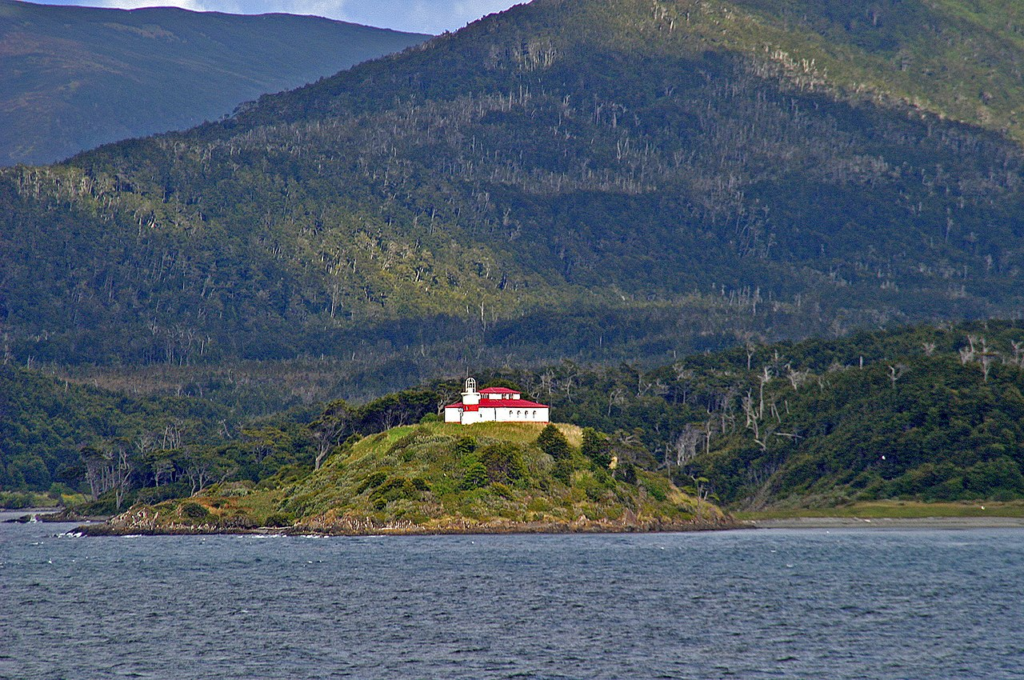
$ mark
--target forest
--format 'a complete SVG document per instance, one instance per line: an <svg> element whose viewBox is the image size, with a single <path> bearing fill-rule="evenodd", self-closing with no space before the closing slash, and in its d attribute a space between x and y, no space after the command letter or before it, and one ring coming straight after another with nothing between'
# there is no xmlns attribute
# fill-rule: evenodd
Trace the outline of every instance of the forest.
<svg viewBox="0 0 1024 680"><path fill-rule="evenodd" d="M108 145L53 166L7 168L0 179L0 353L21 364L106 367L219 365L226 362L331 359L378 375L388 390L479 365L640 361L650 367L695 352L760 341L843 335L853 329L1019 315L1022 268L1022 155L1013 110L1021 101L1019 9L999 7L1008 25L992 25L989 3L867 2L835 3L687 2L538 0L389 58L369 62L299 90L263 97L227 119L186 131ZM970 90L982 77L992 90Z"/></svg>
<svg viewBox="0 0 1024 680"><path fill-rule="evenodd" d="M853 501L897 498L917 500L1020 499L1024 493L1024 323L988 321L942 326L912 326L889 331L863 331L834 340L747 344L728 350L691 355L652 370L629 363L585 367L569 361L537 369L481 368L474 373L481 385L514 387L533 399L552 406L553 420L583 427L588 459L611 460L668 477L682 488L693 488L732 508L829 507ZM207 398L160 396L134 398L9 365L0 370L4 382L0 404L0 489L84 493L94 499L93 510L111 512L137 501L151 502L190 495L223 482L242 482L267 488L303 479L362 438L397 426L438 421L444 406L458 399L461 378L433 381L358 404L336 399L254 417L227 403L237 396L232 391L212 392Z"/></svg>
<svg viewBox="0 0 1024 680"><path fill-rule="evenodd" d="M219 483L276 484L299 480L360 437L436 417L469 374L486 384L512 384L553 407L556 419L589 429L598 452L712 495L734 509L875 499L1018 498L1021 494L1021 314L1024 286L1024 131L1017 113L1024 101L1024 10L1003 0L785 0L537 0L396 54L240 107L229 117L188 130L107 145L54 165L0 169L0 490L86 494L99 510L192 494Z"/></svg>

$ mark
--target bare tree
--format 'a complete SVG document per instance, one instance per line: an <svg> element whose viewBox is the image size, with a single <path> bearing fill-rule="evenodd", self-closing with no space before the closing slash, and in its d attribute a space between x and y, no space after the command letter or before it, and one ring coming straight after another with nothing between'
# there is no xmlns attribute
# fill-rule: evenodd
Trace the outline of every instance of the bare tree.
<svg viewBox="0 0 1024 680"><path fill-rule="evenodd" d="M616 386L609 391L608 396L608 403L607 414L610 418L613 406L621 406L626 403L625 390L620 386Z"/></svg>
<svg viewBox="0 0 1024 680"><path fill-rule="evenodd" d="M1011 345L1013 352L1013 357L1012 362L1015 366L1024 368L1024 342L1011 341Z"/></svg>
<svg viewBox="0 0 1024 680"><path fill-rule="evenodd" d="M86 469L86 477L90 487L90 495L95 500L112 488L114 478L111 452L103 447L84 446L79 452Z"/></svg>
<svg viewBox="0 0 1024 680"><path fill-rule="evenodd" d="M114 460L114 487L116 507L119 512L124 500L131 487L131 481L135 466L128 442L124 440L118 440L115 445Z"/></svg>
<svg viewBox="0 0 1024 680"><path fill-rule="evenodd" d="M889 378L892 384L893 389L895 389L897 381L904 375L908 367L902 363L896 363L898 364L888 365L889 373Z"/></svg>
<svg viewBox="0 0 1024 680"><path fill-rule="evenodd" d="M703 428L692 423L688 423L676 438L673 444L673 448L676 454L676 459L675 464L681 467L697 456L697 447L704 437Z"/></svg>
<svg viewBox="0 0 1024 680"><path fill-rule="evenodd" d="M319 470L324 460L338 444L343 436L347 433L351 424L352 414L345 400L337 400L330 403L320 418L313 422L310 427L317 450L315 461L315 469Z"/></svg>

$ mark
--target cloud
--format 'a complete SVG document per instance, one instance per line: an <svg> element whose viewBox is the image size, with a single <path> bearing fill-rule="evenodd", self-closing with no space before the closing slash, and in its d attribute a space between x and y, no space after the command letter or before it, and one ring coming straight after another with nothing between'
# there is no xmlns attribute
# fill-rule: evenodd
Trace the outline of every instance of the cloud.
<svg viewBox="0 0 1024 680"><path fill-rule="evenodd" d="M87 3L83 2L69 2L60 4L86 4L94 7L128 9L135 9L158 6L172 6L194 11L210 11L214 8L209 7L206 3L195 0L175 0L168 2L162 2L150 0L93 0Z"/></svg>
<svg viewBox="0 0 1024 680"><path fill-rule="evenodd" d="M407 31L437 34L446 30L453 31L488 14L502 11L525 0L41 0L49 3L83 5L128 9L158 6L174 6L196 11L214 11L242 14L255 14L277 12L321 16L343 21Z"/></svg>

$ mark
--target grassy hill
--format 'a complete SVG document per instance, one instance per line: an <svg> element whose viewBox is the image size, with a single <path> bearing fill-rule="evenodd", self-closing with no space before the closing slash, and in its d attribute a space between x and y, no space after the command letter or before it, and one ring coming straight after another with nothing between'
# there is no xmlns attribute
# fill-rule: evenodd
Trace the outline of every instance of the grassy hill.
<svg viewBox="0 0 1024 680"><path fill-rule="evenodd" d="M239 104L264 94L300 86L356 64L421 42L426 36L400 33L312 17L283 15L237 16L162 8L123 10L52 6L0 0L0 165L37 164L56 161L101 144L191 126L229 114Z"/></svg>
<svg viewBox="0 0 1024 680"><path fill-rule="evenodd" d="M139 506L94 530L100 533L220 531L284 526L292 531L329 534L675 530L729 525L729 521L713 504L681 492L662 475L640 471L629 465L590 459L580 452L583 436L579 428L569 425L556 426L570 446L549 456L537 443L543 424L481 424L470 427L435 423L391 429L362 439L335 454L320 470L291 483L286 477L272 478L255 488L223 484L202 495L149 506Z"/></svg>
<svg viewBox="0 0 1024 680"><path fill-rule="evenodd" d="M917 321L1012 316L1020 309L1024 258L1024 159L1013 114L1023 102L1016 7L996 2L804 3L537 0L389 58L367 63L300 90L267 97L229 119L183 132L102 147L58 166L0 171L0 317L9 353L20 359L117 366L333 358L392 388L481 365L640 360L650 365L751 340L807 337Z"/></svg>

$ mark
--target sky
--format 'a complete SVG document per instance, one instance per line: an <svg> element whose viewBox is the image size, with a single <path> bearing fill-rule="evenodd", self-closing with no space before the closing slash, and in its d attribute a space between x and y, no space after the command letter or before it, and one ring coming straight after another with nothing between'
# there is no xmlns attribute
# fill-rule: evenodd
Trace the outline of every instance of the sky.
<svg viewBox="0 0 1024 680"><path fill-rule="evenodd" d="M344 21L411 32L438 34L446 30L454 31L487 14L501 11L527 0L36 0L36 4L79 5L128 9L157 6L174 6L197 11L217 11L231 13L254 14L276 12L321 16Z"/></svg>

